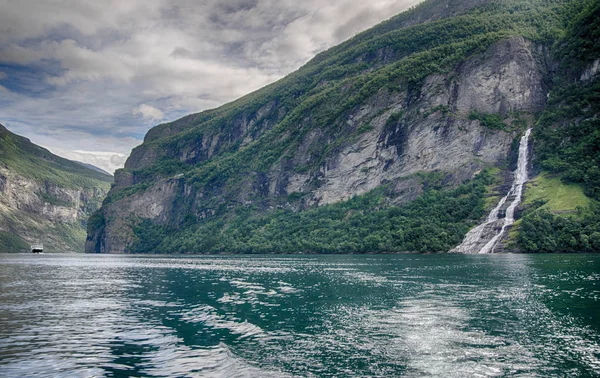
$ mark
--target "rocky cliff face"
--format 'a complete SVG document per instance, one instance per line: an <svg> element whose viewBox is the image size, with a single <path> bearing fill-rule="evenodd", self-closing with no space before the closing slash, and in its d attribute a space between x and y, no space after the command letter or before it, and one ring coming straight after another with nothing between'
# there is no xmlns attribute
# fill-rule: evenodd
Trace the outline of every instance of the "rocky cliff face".
<svg viewBox="0 0 600 378"><path fill-rule="evenodd" d="M83 252L83 237L87 219L92 212L98 209L108 190L108 186L96 188L79 188L75 189L65 188L52 184L46 184L22 177L6 169L0 168L0 221L0 231L16 235L27 244L42 240L48 252Z"/></svg>
<svg viewBox="0 0 600 378"><path fill-rule="evenodd" d="M521 37L510 37L498 41L485 50L463 61L447 73L429 75L416 86L395 93L383 87L341 118L341 132L354 136L335 146L336 140L325 127L314 127L303 135L294 146L281 152L285 157L276 161L267 170L244 172L234 188L220 185L197 187L190 175L179 173L150 182L143 181L141 170L154 167L166 154L184 164L200 164L236 145L242 147L258 139L283 119L289 110L275 102L264 103L256 112L244 112L231 122L231 133L208 127L202 133L171 150L161 150L153 141L185 131L189 118L181 125L162 126L148 134L145 144L135 150L127 164L128 170L118 173L112 198L101 209L102 225L90 231L86 247L87 251L121 253L130 251L137 241L134 229L139 220L151 220L154 224L176 226L184 224L186 217L199 221L215 216L224 207L237 205L258 206L266 211L270 208L289 207L297 209L334 203L368 192L385 184L391 184L395 203L399 204L417 198L424 188L414 174L422 172L444 172L446 185L452 186L471 178L484 167L506 164L514 140L523 129L515 126L523 115L540 110L545 104L546 92L543 79L546 70L544 49ZM473 117L474 114L500 114L506 127L498 130ZM118 196L129 188L141 188L130 195ZM308 115L295 128L313 122ZM324 156L316 152L329 147L330 152ZM207 115L193 115L197 119Z"/></svg>
<svg viewBox="0 0 600 378"><path fill-rule="evenodd" d="M312 194L313 201L319 204L333 203L372 190L386 181L407 177L415 173L439 170L452 173L457 181L463 181L483 166L497 164L506 160L514 134L505 132L494 132L475 120L469 120L469 116L473 111L487 113L533 112L540 109L544 103L545 94L542 83L544 67L535 56L533 45L519 36L497 43L483 54L470 59L455 71L447 75L434 75L427 78L418 95L410 100L403 96L387 99L388 103L364 105L346 121L363 123L369 118L374 129L362 136L358 142L348 146L327 161L321 174L321 184ZM294 185L287 187L287 192L309 190L307 176L295 175L290 178ZM387 122L395 111L406 114L394 122ZM390 109L379 116L382 109Z"/></svg>
<svg viewBox="0 0 600 378"><path fill-rule="evenodd" d="M27 252L31 243L44 242L45 250L51 252L82 252L84 247L85 229L88 217L99 208L110 187L111 177L50 154L48 151L34 145L26 139L11 133L0 125L0 137L3 143L0 150L0 252Z"/></svg>

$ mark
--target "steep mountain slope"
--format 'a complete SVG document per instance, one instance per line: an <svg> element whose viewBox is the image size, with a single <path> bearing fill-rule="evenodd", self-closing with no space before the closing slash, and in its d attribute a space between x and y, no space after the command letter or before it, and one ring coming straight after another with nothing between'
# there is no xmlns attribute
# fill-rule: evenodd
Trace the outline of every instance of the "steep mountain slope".
<svg viewBox="0 0 600 378"><path fill-rule="evenodd" d="M96 211L110 188L112 177L86 167L78 163L61 158L32 143L27 139L12 133L0 124L0 252L27 252L31 243L38 241L43 242L47 252L83 252L86 230L88 216Z"/></svg>
<svg viewBox="0 0 600 378"><path fill-rule="evenodd" d="M493 195L506 183L520 133L544 110L560 62L552 48L569 27L569 20L579 14L589 2L558 0L455 1L430 0L321 54L298 71L273 84L222 107L186 117L150 130L143 144L134 150L102 207L90 220L86 249L91 252L291 252L445 251L453 248L493 203Z"/></svg>

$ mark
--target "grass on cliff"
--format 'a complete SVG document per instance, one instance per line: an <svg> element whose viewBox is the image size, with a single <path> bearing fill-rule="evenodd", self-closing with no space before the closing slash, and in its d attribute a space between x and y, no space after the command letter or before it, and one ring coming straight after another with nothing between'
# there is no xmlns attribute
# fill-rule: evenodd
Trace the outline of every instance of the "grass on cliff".
<svg viewBox="0 0 600 378"><path fill-rule="evenodd" d="M595 201L585 195L583 187L580 184L568 183L563 182L560 178L547 172L544 172L539 175L527 183L524 191L522 205L525 209L525 216L536 211L546 211L556 215L580 218L583 214L591 208ZM516 242L521 227L522 219L518 219L509 232L509 241Z"/></svg>
<svg viewBox="0 0 600 378"><path fill-rule="evenodd" d="M542 202L545 203L538 208L546 210L551 212L564 214L569 213L576 213L578 208L586 209L590 207L592 200L586 196L581 185L573 183L564 183L559 177L553 176L548 173L542 173L527 183L524 198L523 205L527 206Z"/></svg>
<svg viewBox="0 0 600 378"><path fill-rule="evenodd" d="M516 222L509 234L510 243L517 243L524 252L600 252L600 207L597 201L587 196L582 185L566 182L556 175L545 172L529 182L526 187L523 204L525 208L523 217Z"/></svg>

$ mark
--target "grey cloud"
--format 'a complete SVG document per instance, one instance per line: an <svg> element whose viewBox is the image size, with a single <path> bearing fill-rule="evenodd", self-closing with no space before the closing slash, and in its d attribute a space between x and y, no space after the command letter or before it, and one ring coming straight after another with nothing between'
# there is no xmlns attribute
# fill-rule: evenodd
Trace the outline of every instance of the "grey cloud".
<svg viewBox="0 0 600 378"><path fill-rule="evenodd" d="M164 1L150 0L138 0L130 1L114 0L92 1L68 0L4 0L0 6L0 40L2 44L44 37L56 29L68 25L85 35L92 35L104 29L119 29L127 26L133 14L140 20L156 20L160 15L160 11L164 5Z"/></svg>
<svg viewBox="0 0 600 378"><path fill-rule="evenodd" d="M102 169L112 174L116 170L123 167L127 158L127 155L118 153L90 151L76 150L72 151L55 147L46 147L52 152L58 155L60 155L68 159L90 164Z"/></svg>
<svg viewBox="0 0 600 378"><path fill-rule="evenodd" d="M182 47L176 47L171 54L169 54L170 57L179 58L192 58L194 54L190 51Z"/></svg>
<svg viewBox="0 0 600 378"><path fill-rule="evenodd" d="M131 58L120 55L112 51L93 51L78 45L76 41L72 40L65 40L55 45L51 56L62 64L60 65L67 71L62 76L56 77L51 77L47 79L47 83L58 85L65 85L77 80L86 80L109 79L117 80L128 82L135 74L135 70Z"/></svg>
<svg viewBox="0 0 600 378"><path fill-rule="evenodd" d="M100 2L69 0L26 0L14 1L6 0L0 4L0 63L29 69L26 83L27 91L14 93L0 90L0 119L11 123L22 133L51 147L66 150L103 151L126 154L159 118L171 119L225 103L274 81L302 65L317 53L418 2L418 0L305 0L301 2L294 0L178 0L108 0Z"/></svg>
<svg viewBox="0 0 600 378"><path fill-rule="evenodd" d="M164 113L160 110L150 105L142 104L132 109L133 115L140 115L144 118L154 121L159 121L164 119Z"/></svg>
<svg viewBox="0 0 600 378"><path fill-rule="evenodd" d="M45 57L41 51L34 51L30 49L20 46L12 44L0 49L0 62L4 63L22 65L27 65L37 61Z"/></svg>
<svg viewBox="0 0 600 378"><path fill-rule="evenodd" d="M358 32L368 28L369 26L377 23L390 17L390 15L394 15L404 10L408 7L415 5L421 2L421 0L408 0L403 2L393 1L383 1L379 3L379 6L374 7L368 6L356 9L352 12L347 12L345 20L335 30L333 34L337 40L344 40L350 38Z"/></svg>

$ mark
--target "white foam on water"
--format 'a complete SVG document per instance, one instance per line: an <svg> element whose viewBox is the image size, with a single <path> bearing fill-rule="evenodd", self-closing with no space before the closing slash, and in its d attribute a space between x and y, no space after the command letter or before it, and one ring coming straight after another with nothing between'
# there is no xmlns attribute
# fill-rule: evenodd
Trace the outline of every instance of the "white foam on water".
<svg viewBox="0 0 600 378"><path fill-rule="evenodd" d="M225 329L234 334L239 335L240 338L255 337L261 337L265 335L265 332L259 327L247 321L248 320L241 321L230 319L220 314L216 308L208 305L203 305L181 313L181 320L192 323L203 323L205 326L217 329Z"/></svg>

